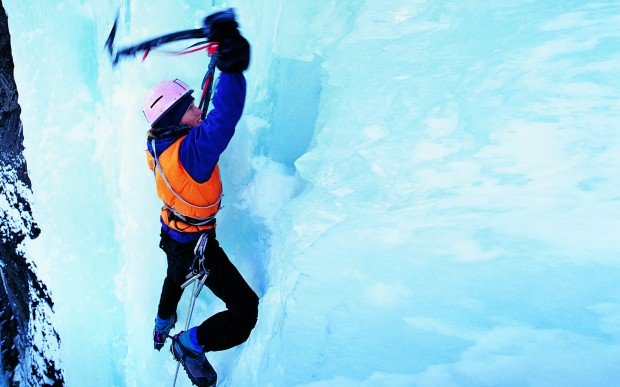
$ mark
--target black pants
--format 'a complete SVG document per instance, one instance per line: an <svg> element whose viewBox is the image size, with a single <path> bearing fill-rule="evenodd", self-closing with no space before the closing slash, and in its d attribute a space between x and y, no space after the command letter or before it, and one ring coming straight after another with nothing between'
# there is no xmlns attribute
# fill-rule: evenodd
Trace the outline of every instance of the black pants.
<svg viewBox="0 0 620 387"><path fill-rule="evenodd" d="M206 320L198 327L197 334L199 343L204 347L205 351L218 351L228 349L246 341L257 320L258 308L258 297L228 258L216 239L214 233L209 237L206 252L206 267L210 273L205 284L212 292L226 304L227 310L217 313ZM193 262L195 242L187 243L179 243L166 234L162 233L160 248L166 253L168 265L167 274L163 284L158 311L160 317L166 319L174 315L183 292L180 286L184 282Z"/></svg>

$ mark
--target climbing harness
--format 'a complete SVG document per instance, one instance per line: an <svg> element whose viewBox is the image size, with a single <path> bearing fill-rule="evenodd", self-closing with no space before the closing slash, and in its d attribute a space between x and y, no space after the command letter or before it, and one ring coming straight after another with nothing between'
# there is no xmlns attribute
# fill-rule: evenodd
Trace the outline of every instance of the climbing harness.
<svg viewBox="0 0 620 387"><path fill-rule="evenodd" d="M213 204L206 206L198 206L188 202L175 191L165 175L157 156L156 144L156 140L152 138L151 143L153 151L153 169L154 173L159 172L159 173L167 187L174 196L186 205L198 209L210 209L219 205L223 196L222 194ZM164 205L170 213L174 214L175 217L190 225L197 226L207 225L208 223L213 221L219 209L211 216L204 218L193 218L182 214L177 211L171 206L164 202Z"/></svg>
<svg viewBox="0 0 620 387"><path fill-rule="evenodd" d="M186 277L187 280L180 287L184 289L192 283L199 278L203 278L206 280L209 274L209 270L205 266L206 260L205 253L206 247L208 242L209 232L204 232L199 238L196 244L194 251L194 260L190 271Z"/></svg>

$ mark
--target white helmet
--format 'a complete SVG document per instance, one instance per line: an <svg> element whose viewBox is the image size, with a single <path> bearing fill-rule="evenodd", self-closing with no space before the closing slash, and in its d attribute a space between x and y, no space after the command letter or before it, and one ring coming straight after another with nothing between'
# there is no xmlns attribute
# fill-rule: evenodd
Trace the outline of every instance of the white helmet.
<svg viewBox="0 0 620 387"><path fill-rule="evenodd" d="M193 91L187 84L180 80L176 79L175 80L162 82L153 88L150 93L145 102L143 111L147 120L152 126L164 115L173 108L178 101L186 95L190 95Z"/></svg>

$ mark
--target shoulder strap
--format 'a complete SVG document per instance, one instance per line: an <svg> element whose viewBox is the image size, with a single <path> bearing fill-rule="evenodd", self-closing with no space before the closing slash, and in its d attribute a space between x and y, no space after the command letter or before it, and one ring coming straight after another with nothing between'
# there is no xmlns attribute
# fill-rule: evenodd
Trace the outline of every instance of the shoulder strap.
<svg viewBox="0 0 620 387"><path fill-rule="evenodd" d="M174 195L178 199L185 204L191 207L199 209L207 209L212 208L220 204L222 197L221 195L214 204L206 206L197 206L188 202L179 195L172 187L165 175L160 163L159 164L156 148L156 143L155 139L151 139L151 143L154 155L153 159L154 165L153 171L157 170L168 188ZM167 207L171 207L165 203Z"/></svg>

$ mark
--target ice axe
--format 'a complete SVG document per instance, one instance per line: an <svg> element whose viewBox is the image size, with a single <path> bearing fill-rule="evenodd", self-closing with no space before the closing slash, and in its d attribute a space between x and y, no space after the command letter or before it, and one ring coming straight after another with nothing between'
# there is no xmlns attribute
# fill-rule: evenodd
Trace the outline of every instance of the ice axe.
<svg viewBox="0 0 620 387"><path fill-rule="evenodd" d="M193 39L207 39L202 41L195 43L182 51L165 52L174 55L181 55L199 51L206 50L211 59L209 65L202 82L202 93L199 105L198 107L203 111L202 118L205 118L212 91L213 77L215 69L215 60L217 53L217 42L212 41L211 30L212 24L216 22L231 21L235 21L236 17L233 8L228 9L211 14L203 19L202 28L186 30L171 33L154 38L132 46L122 48L115 51L114 42L116 36L118 24L119 14L117 13L114 24L106 41L105 46L112 62L114 68L121 59L128 57L134 57L139 53L144 53L142 59L145 60L151 50L172 42Z"/></svg>

